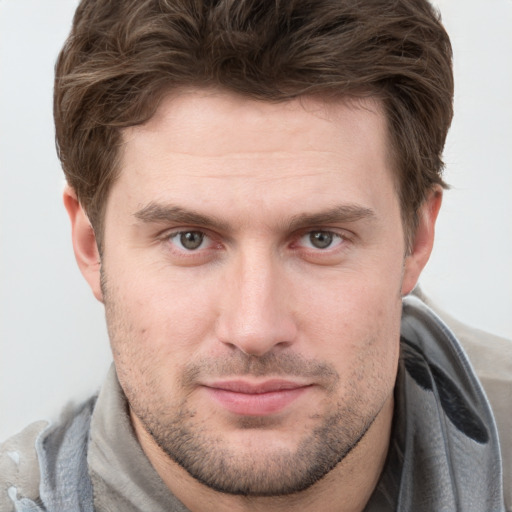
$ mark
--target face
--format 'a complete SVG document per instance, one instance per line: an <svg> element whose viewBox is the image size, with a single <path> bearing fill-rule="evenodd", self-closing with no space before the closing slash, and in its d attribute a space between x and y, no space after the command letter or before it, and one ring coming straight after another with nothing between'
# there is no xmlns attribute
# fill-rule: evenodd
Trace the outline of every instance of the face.
<svg viewBox="0 0 512 512"><path fill-rule="evenodd" d="M325 102L308 98L276 104L252 101L226 92L185 91L165 100L149 123L125 130L120 175L112 187L106 207L101 290L118 377L129 402L135 431L146 431L168 457L201 482L214 489L233 494L278 495L304 490L332 470L354 448L391 399L396 374L403 280L408 274L399 204L390 163L385 119L378 103L373 100Z"/></svg>

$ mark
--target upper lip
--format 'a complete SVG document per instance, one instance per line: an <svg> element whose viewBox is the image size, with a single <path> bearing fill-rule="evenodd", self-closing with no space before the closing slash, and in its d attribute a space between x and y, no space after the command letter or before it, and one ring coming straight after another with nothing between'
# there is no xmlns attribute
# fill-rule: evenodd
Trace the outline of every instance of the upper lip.
<svg viewBox="0 0 512 512"><path fill-rule="evenodd" d="M204 385L207 387L221 390L247 394L257 394L302 388L303 387L307 387L309 384L280 379L271 379L261 382L251 382L243 380L229 380L217 381Z"/></svg>

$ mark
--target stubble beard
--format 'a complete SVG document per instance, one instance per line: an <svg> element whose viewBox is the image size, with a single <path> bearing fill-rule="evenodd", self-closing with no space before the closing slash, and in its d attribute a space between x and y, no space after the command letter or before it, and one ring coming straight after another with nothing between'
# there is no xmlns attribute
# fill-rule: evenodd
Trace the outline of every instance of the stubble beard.
<svg viewBox="0 0 512 512"><path fill-rule="evenodd" d="M339 376L331 364L306 360L295 354L277 355L271 352L261 357L249 356L239 351L231 360L197 362L188 365L181 376L176 395L183 397L180 403L170 403L154 392L160 388L152 371L151 361L141 359L137 348L121 353L117 347L138 346L134 331L123 316L107 290L103 275L102 285L108 328L120 382L132 412L163 452L199 482L218 492L249 497L271 497L284 496L304 491L320 480L332 470L355 448L371 426L381 409L375 402L369 404L361 401L361 390L351 383L343 395L343 400L336 403L333 398L339 395ZM311 429L304 434L294 450L284 448L268 450L263 446L253 453L238 453L232 447L227 433L223 438L190 404L187 397L193 389L199 374L222 376L290 376L315 377L322 385L328 398L327 403L335 405L322 415L310 415ZM241 417L235 427L246 430L250 439L252 429L273 429L275 419L262 417ZM349 382L362 381L362 375L353 375ZM129 378L135 371L137 378Z"/></svg>
<svg viewBox="0 0 512 512"><path fill-rule="evenodd" d="M197 410L190 406L188 399L184 398L179 405L167 406L146 390L155 389L154 384L145 383L142 389L133 388L129 382L125 382L123 387L133 413L163 452L198 481L210 488L223 493L253 497L285 496L306 490L325 476L343 460L357 445L379 413L368 414L368 404L360 403L355 388L343 403L339 403L326 415L312 415L308 419L312 427L303 434L295 449L259 446L252 452L249 448L239 452L230 442L229 433L217 433L214 426ZM285 375L304 375L311 371L322 372L317 363L306 370L307 363L294 356L276 356L270 353L260 358L253 358L240 353L237 359L221 362L222 369L214 374L224 374L229 366L231 375L276 375L269 369L278 367L287 369ZM241 417L232 421L232 428L246 431L248 440L266 430L272 436L272 429L280 426L280 420L272 417ZM338 376L322 364L324 375L328 375L332 385L328 395L336 396ZM203 373L205 365L209 375L213 369L211 362L205 362L184 373L184 375ZM188 396L187 390L190 386L185 376L178 387L180 396ZM249 365L255 371L244 371Z"/></svg>
<svg viewBox="0 0 512 512"><path fill-rule="evenodd" d="M255 453L238 453L230 447L229 436L223 438L195 420L196 412L184 406L173 418L166 422L156 419L154 414L144 411L135 412L146 430L165 453L197 480L208 487L219 492L250 497L273 497L290 495L304 491L320 480L339 464L355 447L373 422L374 418L361 423L356 428L355 422L347 419L353 417L353 411L340 411L325 418L320 425L304 436L295 450L275 449L269 452L264 446ZM245 419L239 426L248 430L247 435L251 436L250 428L265 428L264 421L250 420Z"/></svg>

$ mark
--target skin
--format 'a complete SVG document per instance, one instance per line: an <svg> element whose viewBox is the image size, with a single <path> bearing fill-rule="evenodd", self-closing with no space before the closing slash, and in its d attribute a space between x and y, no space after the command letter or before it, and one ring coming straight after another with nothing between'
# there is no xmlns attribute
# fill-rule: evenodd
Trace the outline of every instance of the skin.
<svg viewBox="0 0 512 512"><path fill-rule="evenodd" d="M129 402L132 424L142 448L167 486L191 511L284 510L362 510L377 483L388 448L393 410L393 390L398 363L401 296L412 290L432 248L435 221L441 202L441 190L432 190L419 213L419 225L407 255L384 115L377 100L328 102L308 97L276 104L254 101L221 91L189 90L167 97L149 123L124 130L120 176L110 189L105 216L104 251L100 260L93 231L71 188L66 190L64 199L71 219L76 259L96 298L105 304L111 344L119 380ZM256 387L270 383L279 378L299 389L294 399L278 400L288 392L278 391L277 409L264 409L251 393L242 412L232 410L216 398L220 381ZM201 244L191 250L183 247L184 234Z"/></svg>

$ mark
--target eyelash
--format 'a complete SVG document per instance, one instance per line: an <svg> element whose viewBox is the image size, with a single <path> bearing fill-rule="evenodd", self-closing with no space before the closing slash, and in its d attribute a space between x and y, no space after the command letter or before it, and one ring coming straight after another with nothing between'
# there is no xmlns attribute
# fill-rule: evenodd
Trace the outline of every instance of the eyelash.
<svg viewBox="0 0 512 512"><path fill-rule="evenodd" d="M184 247L182 249L186 252L195 252L200 249L200 246L203 245L204 241L209 239L210 237L200 230L182 230L169 234L167 238L170 241L178 236L181 237L185 235L192 234L200 234L201 240L199 246L195 249L188 249ZM183 247L183 241L180 240L180 242Z"/></svg>
<svg viewBox="0 0 512 512"><path fill-rule="evenodd" d="M191 229L180 229L164 233L158 237L165 245L167 251L168 251L173 255L183 259L187 259L192 265L197 260L203 261L208 254L211 258L213 255L211 251L222 248L222 242L215 242L215 237L204 229L189 228ZM190 250L184 247L179 247L173 240L174 238L190 233L200 233L203 237L201 244L197 249ZM209 242L207 247L201 247L205 241Z"/></svg>
<svg viewBox="0 0 512 512"><path fill-rule="evenodd" d="M208 259L208 256L213 257L212 251L223 248L222 242L217 242L216 237L204 229L196 228L180 229L164 233L160 238L167 246L169 251L182 258L188 258L191 263L197 260L201 260ZM293 236L293 241L288 245L292 250L297 252L301 251L309 256L319 258L327 258L342 253L347 247L351 240L350 236L344 232L343 233L330 229L318 229L309 229L306 231L302 231ZM324 249L300 245L300 241L305 237L310 237L315 233L320 233L331 236L335 240L334 245L330 244ZM173 241L176 237L191 233L200 233L203 237L201 244L197 249L188 249L184 247L180 248ZM205 240L209 241L208 246L203 248L201 246Z"/></svg>
<svg viewBox="0 0 512 512"><path fill-rule="evenodd" d="M338 233L330 230L319 229L315 230L311 230L304 233L298 238L299 241L303 239L308 236L312 246L313 244L312 239L312 235L318 234L319 235L328 236L331 240L326 247L321 248L319 247L308 247L314 251L324 252L330 249L337 247L346 241L346 237L345 237ZM322 242L319 236L316 240ZM338 243L334 242L335 239L337 239Z"/></svg>

